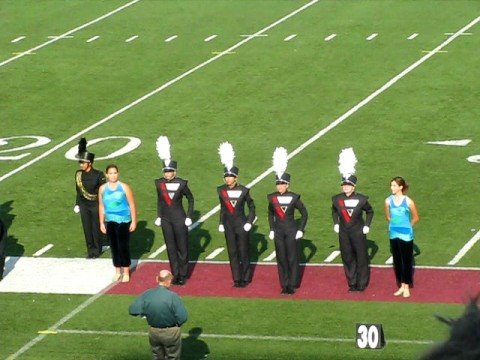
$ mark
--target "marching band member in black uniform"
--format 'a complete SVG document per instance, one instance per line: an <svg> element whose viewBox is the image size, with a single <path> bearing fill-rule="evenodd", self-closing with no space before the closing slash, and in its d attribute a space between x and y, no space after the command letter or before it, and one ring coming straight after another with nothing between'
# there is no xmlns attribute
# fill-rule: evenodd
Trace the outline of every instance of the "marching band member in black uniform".
<svg viewBox="0 0 480 360"><path fill-rule="evenodd" d="M354 175L355 171L356 158L352 148L342 150L340 155L339 166L340 172L344 175L341 182L342 192L332 197L332 215L334 226L334 230L339 236L339 240L341 255L345 273L349 288L349 292L363 292L368 285L370 273L366 234L368 234L374 213L373 209L368 201L368 197L355 191L357 181L357 177ZM366 212L366 219L363 218L363 212Z"/></svg>
<svg viewBox="0 0 480 360"><path fill-rule="evenodd" d="M234 287L244 288L251 282L251 272L249 256L249 235L255 216L255 205L247 187L238 184L238 177L239 171L238 167L233 166L234 152L231 145L227 142L220 145L219 150L221 161L225 167L224 172L224 178L225 184L217 188L221 207L220 214L219 231L224 233L226 241L232 275L234 283ZM245 203L249 208L248 217L245 214Z"/></svg>
<svg viewBox="0 0 480 360"><path fill-rule="evenodd" d="M163 170L164 174L163 178L156 179L155 184L157 191L157 218L154 225L161 226L167 250L171 270L174 276L172 283L176 285L185 285L188 275L188 227L193 224L191 219L194 208L194 198L192 193L188 186L188 181L176 176L177 166L177 162L170 159L170 145L167 137L161 135L157 140L157 149L159 156L164 162ZM188 209L186 213L183 207L183 197L186 197L188 204Z"/></svg>
<svg viewBox="0 0 480 360"><path fill-rule="evenodd" d="M99 214L98 193L100 186L106 182L105 175L102 171L94 169L93 165L95 154L88 152L86 148L87 142L85 138L81 138L79 143L77 156L79 163L80 169L75 172L76 192L76 200L74 208L74 213L80 213L83 228L87 247L87 258L91 259L99 257L102 251L102 244L103 236L100 231Z"/></svg>
<svg viewBox="0 0 480 360"><path fill-rule="evenodd" d="M308 213L306 208L300 199L300 195L289 191L290 175L285 172L287 165L287 151L283 148L276 148L274 154L273 161L276 174L276 183L277 191L268 195L268 217L270 229L269 238L275 242L275 247L280 284L282 288L281 294L294 294L299 280L299 262L297 240L303 237L308 217ZM298 227L294 216L295 208L299 211L301 216Z"/></svg>

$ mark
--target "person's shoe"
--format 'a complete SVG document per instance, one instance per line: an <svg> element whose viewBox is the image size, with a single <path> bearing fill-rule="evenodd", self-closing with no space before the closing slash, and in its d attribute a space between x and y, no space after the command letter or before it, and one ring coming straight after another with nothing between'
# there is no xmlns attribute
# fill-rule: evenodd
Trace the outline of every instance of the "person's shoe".
<svg viewBox="0 0 480 360"><path fill-rule="evenodd" d="M123 283L129 282L130 278L129 274L124 274L121 281Z"/></svg>
<svg viewBox="0 0 480 360"><path fill-rule="evenodd" d="M406 298L410 297L410 293L409 288L404 288L403 295L404 298Z"/></svg>
<svg viewBox="0 0 480 360"><path fill-rule="evenodd" d="M293 288L287 288L287 294L291 295L295 294L295 289Z"/></svg>
<svg viewBox="0 0 480 360"><path fill-rule="evenodd" d="M242 286L241 282L239 281L234 281L233 287L237 288L241 288Z"/></svg>
<svg viewBox="0 0 480 360"><path fill-rule="evenodd" d="M366 288L364 287L357 287L357 292L364 292Z"/></svg>
<svg viewBox="0 0 480 360"><path fill-rule="evenodd" d="M179 285L179 278L175 277L174 278L171 283L173 285Z"/></svg>
<svg viewBox="0 0 480 360"><path fill-rule="evenodd" d="M281 294L286 295L284 294L288 294L288 292L287 288L283 288L282 287Z"/></svg>
<svg viewBox="0 0 480 360"><path fill-rule="evenodd" d="M402 287L400 288L395 292L394 293L393 295L395 296L399 296L403 294L404 292L404 288Z"/></svg>
<svg viewBox="0 0 480 360"><path fill-rule="evenodd" d="M358 290L356 286L350 286L348 290L349 293L358 292Z"/></svg>
<svg viewBox="0 0 480 360"><path fill-rule="evenodd" d="M113 280L113 282L119 281L122 276L121 273L115 273L115 274L112 280Z"/></svg>
<svg viewBox="0 0 480 360"><path fill-rule="evenodd" d="M186 281L185 278L181 277L177 280L177 285L181 285L179 286L185 285Z"/></svg>

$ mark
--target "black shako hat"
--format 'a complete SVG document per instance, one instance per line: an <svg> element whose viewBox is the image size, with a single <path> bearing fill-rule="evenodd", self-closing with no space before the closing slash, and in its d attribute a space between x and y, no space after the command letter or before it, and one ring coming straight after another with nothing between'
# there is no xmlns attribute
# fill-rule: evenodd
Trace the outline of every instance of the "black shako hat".
<svg viewBox="0 0 480 360"><path fill-rule="evenodd" d="M164 162L163 172L168 172L177 171L177 162L173 160L170 160L167 165L167 162Z"/></svg>
<svg viewBox="0 0 480 360"><path fill-rule="evenodd" d="M279 178L277 174L276 177L276 185L281 184L289 184L290 182L290 174L286 173L283 173Z"/></svg>
<svg viewBox="0 0 480 360"><path fill-rule="evenodd" d="M225 167L224 170L224 177L230 176L237 177L238 177L239 172L239 168L235 166L233 166L229 169Z"/></svg>
<svg viewBox="0 0 480 360"><path fill-rule="evenodd" d="M342 178L341 185L349 185L356 186L357 181L357 177L354 175L350 175L350 176Z"/></svg>
<svg viewBox="0 0 480 360"><path fill-rule="evenodd" d="M81 138L78 144L78 152L75 157L81 162L88 162L92 163L94 162L95 154L88 152L86 147L87 143L86 138Z"/></svg>

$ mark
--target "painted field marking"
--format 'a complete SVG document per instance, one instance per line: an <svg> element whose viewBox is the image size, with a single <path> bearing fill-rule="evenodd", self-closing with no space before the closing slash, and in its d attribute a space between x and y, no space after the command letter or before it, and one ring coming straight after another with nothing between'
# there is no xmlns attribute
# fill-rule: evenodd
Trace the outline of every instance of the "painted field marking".
<svg viewBox="0 0 480 360"><path fill-rule="evenodd" d="M457 264L464 255L477 243L480 238L480 229L460 250L455 256L448 264L449 265L453 265Z"/></svg>
<svg viewBox="0 0 480 360"><path fill-rule="evenodd" d="M256 32L258 33L252 34L242 34L239 36L244 37L268 37L268 34L263 34Z"/></svg>
<svg viewBox="0 0 480 360"><path fill-rule="evenodd" d="M385 264L390 265L394 264L393 263L393 256L390 256L385 262Z"/></svg>
<svg viewBox="0 0 480 360"><path fill-rule="evenodd" d="M140 35L136 35L132 36L129 38L124 41L127 42L127 43L135 40L139 37L139 36Z"/></svg>
<svg viewBox="0 0 480 360"><path fill-rule="evenodd" d="M58 39L69 38L73 38L73 36L67 35L54 35L46 37L49 39Z"/></svg>
<svg viewBox="0 0 480 360"><path fill-rule="evenodd" d="M235 334L211 334L201 333L198 337L203 338L230 339L245 340L255 340L278 341L288 341L311 342L350 342L354 344L355 340L351 338L317 337L293 336L273 336L257 335ZM63 330L60 329L55 332L61 334L94 335L117 336L147 336L149 332L131 331L108 331L86 330L67 329ZM416 340L394 339L389 339L388 343L409 344L417 344L421 345L428 344L433 344L434 340ZM188 337L191 335L187 333L182 333L182 337Z"/></svg>
<svg viewBox="0 0 480 360"><path fill-rule="evenodd" d="M448 53L448 51L440 50L423 50L420 52L425 53Z"/></svg>
<svg viewBox="0 0 480 360"><path fill-rule="evenodd" d="M455 140L435 141L429 141L425 143L428 144L439 145L452 146L462 146L462 147L467 145L473 140L469 139L463 139L461 140Z"/></svg>
<svg viewBox="0 0 480 360"><path fill-rule="evenodd" d="M213 55L217 55L223 53L220 51L212 51L211 54ZM236 52L232 51L234 52L226 52L225 55L229 55L236 54Z"/></svg>
<svg viewBox="0 0 480 360"><path fill-rule="evenodd" d="M473 34L471 33L465 33L465 32L460 35L465 36L469 36ZM454 33L448 32L443 34L449 36L454 35Z"/></svg>
<svg viewBox="0 0 480 360"><path fill-rule="evenodd" d="M323 39L326 41L329 41L333 39L338 35L334 33L333 33Z"/></svg>
<svg viewBox="0 0 480 360"><path fill-rule="evenodd" d="M289 41L296 37L297 35L298 34L293 34L291 35L290 35L285 38L284 37L284 41Z"/></svg>
<svg viewBox="0 0 480 360"><path fill-rule="evenodd" d="M59 38L52 39L15 56L4 61L0 62L0 67L5 65L18 59L31 52L33 52L42 48L59 40L63 37L68 36L102 20L111 16L123 10L140 1L141 0L134 0L116 9L93 20L75 28L66 32L58 37Z"/></svg>
<svg viewBox="0 0 480 360"><path fill-rule="evenodd" d="M373 33L367 37L366 40L369 41L373 40L374 38L378 36L378 33Z"/></svg>
<svg viewBox="0 0 480 360"><path fill-rule="evenodd" d="M217 37L217 35L213 34L215 35L212 35L204 39L204 42L209 42Z"/></svg>
<svg viewBox="0 0 480 360"><path fill-rule="evenodd" d="M412 40L418 36L420 34L416 33L411 34L407 39L409 40Z"/></svg>
<svg viewBox="0 0 480 360"><path fill-rule="evenodd" d="M336 250L332 252L324 261L326 263L330 263L336 258L340 255L341 252L338 250Z"/></svg>
<svg viewBox="0 0 480 360"><path fill-rule="evenodd" d="M161 253L166 250L166 246L164 243L161 247L154 252L148 256L148 258L152 259L159 255Z"/></svg>
<svg viewBox="0 0 480 360"><path fill-rule="evenodd" d="M260 34L273 28L315 4L320 0L313 0L286 15L274 22L258 31L253 35L238 42L224 51L192 68L150 92L135 100L104 118L82 130L31 160L6 174L0 176L0 183L4 180L41 160L71 142L78 141L79 137L100 126L146 100L199 70L222 57L229 52L231 52L255 38L257 34ZM82 24L82 27L69 31L67 34L71 33L87 26ZM123 8L130 5L141 0L135 0L122 7ZM190 227L193 229L199 225L198 221ZM213 213L217 212L220 207L218 204ZM96 22L102 18L107 17L106 15L94 21ZM120 8L114 11L119 12ZM0 67L4 64L0 62ZM91 21L89 24L95 23Z"/></svg>
<svg viewBox="0 0 480 360"><path fill-rule="evenodd" d="M480 15L459 30L452 36L440 44L431 52L423 56L384 84L331 123L288 154L288 159L290 159L297 155L312 144L339 125L360 109L369 103L378 96L391 87L401 79L429 59L455 39L462 33L472 27L480 21ZM221 208L218 204L216 207L203 216L195 223L190 228L194 229L213 215ZM273 172L273 168L271 167L245 186L250 188L262 180ZM2 179L0 176L0 182Z"/></svg>
<svg viewBox="0 0 480 360"><path fill-rule="evenodd" d="M271 261L276 258L276 253L274 250L270 255L263 259L263 261Z"/></svg>
<svg viewBox="0 0 480 360"><path fill-rule="evenodd" d="M26 38L26 36L20 36L16 38L12 40L11 39L11 43L15 43L20 41Z"/></svg>
<svg viewBox="0 0 480 360"><path fill-rule="evenodd" d="M52 244L48 244L36 252L31 256L36 257L40 256L55 246Z"/></svg>
<svg viewBox="0 0 480 360"><path fill-rule="evenodd" d="M28 55L34 55L37 53L28 51L26 52L15 52L11 54L16 55L23 55L21 56Z"/></svg>
<svg viewBox="0 0 480 360"><path fill-rule="evenodd" d="M221 247L216 249L205 258L208 260L213 259L222 252L223 252L225 248L223 247Z"/></svg>
<svg viewBox="0 0 480 360"><path fill-rule="evenodd" d="M178 36L179 35L175 35L171 36L165 39L165 42L170 42L177 38Z"/></svg>
<svg viewBox="0 0 480 360"><path fill-rule="evenodd" d="M100 38L101 37L97 35L95 36L94 36L90 38L87 40L85 41L88 43L92 42Z"/></svg>

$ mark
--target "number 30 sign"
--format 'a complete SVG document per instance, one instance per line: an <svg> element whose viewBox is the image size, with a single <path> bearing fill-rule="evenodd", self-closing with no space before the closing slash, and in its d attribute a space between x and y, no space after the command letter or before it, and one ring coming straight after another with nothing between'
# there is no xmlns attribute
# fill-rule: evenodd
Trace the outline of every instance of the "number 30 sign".
<svg viewBox="0 0 480 360"><path fill-rule="evenodd" d="M379 349L385 347L385 340L383 330L381 324L364 324L356 323L356 347L364 349Z"/></svg>

